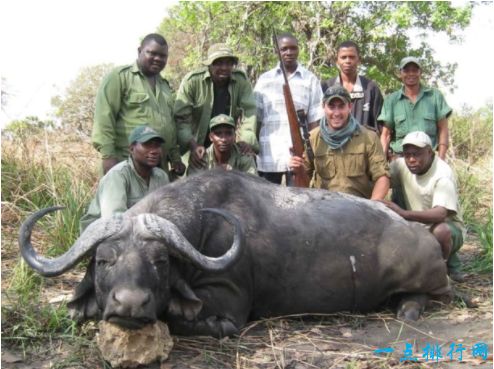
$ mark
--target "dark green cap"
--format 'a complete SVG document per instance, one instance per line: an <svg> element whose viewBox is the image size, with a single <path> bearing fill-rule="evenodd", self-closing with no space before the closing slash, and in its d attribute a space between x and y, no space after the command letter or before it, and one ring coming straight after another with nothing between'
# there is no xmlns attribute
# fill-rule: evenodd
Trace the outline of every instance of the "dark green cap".
<svg viewBox="0 0 494 369"><path fill-rule="evenodd" d="M324 103L328 103L335 98L338 98L342 100L347 103L351 103L351 97L349 93L343 86L339 85L335 85L330 87L324 92L323 101Z"/></svg>
<svg viewBox="0 0 494 369"><path fill-rule="evenodd" d="M156 138L160 140L164 143L165 142L164 138L160 135L152 128L147 125L142 125L133 129L129 136L129 143L132 144L136 142L140 143L144 143Z"/></svg>
<svg viewBox="0 0 494 369"><path fill-rule="evenodd" d="M227 125L233 127L235 130L235 125L234 121L232 117L224 114L219 114L211 119L210 124L210 129L212 129L220 125Z"/></svg>

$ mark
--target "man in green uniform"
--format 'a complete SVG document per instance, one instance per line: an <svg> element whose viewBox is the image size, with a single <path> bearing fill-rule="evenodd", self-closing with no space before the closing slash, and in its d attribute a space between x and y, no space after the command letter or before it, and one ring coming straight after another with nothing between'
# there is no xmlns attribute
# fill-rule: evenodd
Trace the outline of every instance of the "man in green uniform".
<svg viewBox="0 0 494 369"><path fill-rule="evenodd" d="M162 147L165 140L156 131L147 125L135 127L128 138L130 155L127 160L121 162L112 167L100 180L95 198L91 201L87 213L81 218L80 225L81 232L96 219L110 217L115 214L123 213L150 192L170 182L167 173L157 166L162 156Z"/></svg>
<svg viewBox="0 0 494 369"><path fill-rule="evenodd" d="M381 135L381 142L385 153L388 154L389 147L394 154L402 155L402 140L409 133L415 131L423 131L431 138L433 149L438 151L439 158L445 160L448 147L448 118L453 111L447 104L443 96L439 90L423 86L420 81L421 73L421 67L419 59L414 57L404 57L400 63L400 77L403 83L403 87L385 98L383 108L377 120L385 123Z"/></svg>
<svg viewBox="0 0 494 369"><path fill-rule="evenodd" d="M237 126L237 142L242 153L254 154L259 149L256 134L256 106L251 84L243 71L235 68L238 63L238 59L233 53L231 49L224 44L213 44L208 51L208 58L203 62L204 67L187 74L182 81L178 91L174 107L174 116L177 123L178 139L182 152L190 152L189 163L195 167L200 167L206 150L210 146L209 135L209 125L211 118L221 114L232 116Z"/></svg>
<svg viewBox="0 0 494 369"><path fill-rule="evenodd" d="M289 168L295 172L306 170L307 174L312 180L312 187L326 189L333 191L342 192L365 198L376 200L383 200L389 189L389 168L378 137L375 132L359 124L351 114L352 105L350 93L341 85L335 85L326 90L323 97L324 116L321 120L319 126L311 131L310 140L314 155L313 159L308 157L306 151L303 158L292 156L289 162Z"/></svg>
<svg viewBox="0 0 494 369"><path fill-rule="evenodd" d="M188 169L188 174L194 173L201 169L211 169L220 167L226 170L236 170L252 174L257 175L256 163L252 155L242 154L238 146L235 142L235 124L233 118L224 114L220 114L211 119L209 138L212 144L207 150L203 158L201 167L196 168L191 165Z"/></svg>
<svg viewBox="0 0 494 369"><path fill-rule="evenodd" d="M96 100L92 141L96 149L102 154L103 174L119 162L124 160L129 156L127 139L132 129L146 121L154 129L165 139L160 166L166 171L172 170L180 176L185 171L185 167L181 160L176 137L176 126L172 115L173 103L172 93L167 81L160 76L160 72L165 68L168 56L168 46L166 41L160 34L149 34L143 40L138 50L138 58L134 64L118 67L108 74L101 83Z"/></svg>

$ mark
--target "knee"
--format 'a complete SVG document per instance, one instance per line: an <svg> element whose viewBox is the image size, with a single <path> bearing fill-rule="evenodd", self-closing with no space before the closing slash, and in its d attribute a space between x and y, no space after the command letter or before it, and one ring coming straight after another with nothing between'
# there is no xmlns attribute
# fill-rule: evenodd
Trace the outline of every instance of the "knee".
<svg viewBox="0 0 494 369"><path fill-rule="evenodd" d="M451 231L446 223L439 223L433 227L432 232L436 239L442 244L451 242L451 235L452 237Z"/></svg>

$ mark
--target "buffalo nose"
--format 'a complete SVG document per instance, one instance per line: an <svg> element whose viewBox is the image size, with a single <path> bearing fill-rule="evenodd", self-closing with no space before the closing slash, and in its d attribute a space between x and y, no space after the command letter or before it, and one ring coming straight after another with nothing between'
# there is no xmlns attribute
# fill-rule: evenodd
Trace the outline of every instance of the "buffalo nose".
<svg viewBox="0 0 494 369"><path fill-rule="evenodd" d="M123 288L113 292L113 297L115 304L116 302L117 309L121 315L133 315L147 305L151 300L151 293L147 291L140 289L133 289Z"/></svg>

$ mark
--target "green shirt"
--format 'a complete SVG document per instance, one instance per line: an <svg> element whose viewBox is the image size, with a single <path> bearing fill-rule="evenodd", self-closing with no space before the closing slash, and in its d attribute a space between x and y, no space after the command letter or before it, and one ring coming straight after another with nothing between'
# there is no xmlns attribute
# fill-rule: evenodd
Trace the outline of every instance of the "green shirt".
<svg viewBox="0 0 494 369"><path fill-rule="evenodd" d="M377 133L361 125L353 134L350 140L340 149L331 149L322 138L319 126L310 132L310 141L314 154L314 161L310 162L304 152L305 165L309 178L313 178L311 187L326 189L332 191L342 192L369 199L372 194L374 184L377 179L383 176L390 177L389 168Z"/></svg>
<svg viewBox="0 0 494 369"><path fill-rule="evenodd" d="M229 159L225 169L228 170L236 170L252 174L257 176L257 170L255 161L253 157L248 155L243 155L238 149L237 145L234 145ZM214 153L214 148L212 144L206 151L204 158L206 162L206 167L201 170L204 170L213 169L219 166L215 158ZM187 175L191 174L196 173L202 169L196 169L189 165Z"/></svg>
<svg viewBox="0 0 494 369"><path fill-rule="evenodd" d="M165 140L163 147L164 163L173 163L180 160L180 155L177 144L175 121L172 114L173 106L173 97L172 92L166 80L157 75L155 92L153 91L147 79L139 69L136 63L130 65L118 67L108 74L103 80L97 93L92 136L93 145L101 154L103 158L115 157L119 160L123 160L129 156L128 145L129 147L128 136L135 127L146 123L160 134ZM162 165L164 169L168 171L168 165Z"/></svg>
<svg viewBox="0 0 494 369"><path fill-rule="evenodd" d="M170 182L167 173L159 168L153 168L149 181L149 185L136 171L131 156L128 159L119 163L110 169L100 180L95 198L91 201L87 213L80 219L80 225L81 233L91 223L97 219L110 217L115 214L123 213L150 192Z"/></svg>
<svg viewBox="0 0 494 369"><path fill-rule="evenodd" d="M421 86L419 94L415 103L412 103L408 97L404 95L404 87L386 97L384 103L381 113L378 118L378 121L383 121L385 125L393 131L391 139L390 146L394 152L402 153L402 139L409 133L415 131L422 131L428 134L431 138L434 150L437 146L438 140L438 133L437 124L441 119L449 117L452 111L446 102L441 92L437 89Z"/></svg>
<svg viewBox="0 0 494 369"><path fill-rule="evenodd" d="M183 152L189 151L189 142L193 137L199 145L204 145L209 128L210 123L214 97L213 83L208 68L204 67L186 75L182 81L178 91L174 107L174 116L177 123L178 135L178 141ZM243 71L234 70L228 86L228 91L230 95L230 114L240 125L237 129L237 140L246 142L257 151L259 146L256 135L256 104L251 85Z"/></svg>

